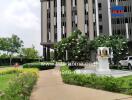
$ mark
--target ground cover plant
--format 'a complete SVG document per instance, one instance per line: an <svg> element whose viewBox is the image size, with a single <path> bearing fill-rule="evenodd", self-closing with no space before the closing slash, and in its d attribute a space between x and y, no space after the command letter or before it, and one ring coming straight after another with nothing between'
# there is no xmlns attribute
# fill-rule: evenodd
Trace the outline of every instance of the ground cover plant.
<svg viewBox="0 0 132 100"><path fill-rule="evenodd" d="M55 62L36 62L34 63L28 63L23 65L23 68L37 68L41 70L53 69L55 66Z"/></svg>
<svg viewBox="0 0 132 100"><path fill-rule="evenodd" d="M21 69L15 68L12 68L8 69L0 70L0 100L29 100L30 95L33 88L33 87L37 81L38 75L38 69Z"/></svg>
<svg viewBox="0 0 132 100"><path fill-rule="evenodd" d="M123 77L119 78L110 77L102 76L97 76L94 74L78 74L68 68L68 66L64 66L61 68L61 72L62 78L65 83L75 85L87 87L98 89L100 89L108 91L122 93L132 95L132 76Z"/></svg>
<svg viewBox="0 0 132 100"><path fill-rule="evenodd" d="M7 88L9 84L8 81L12 79L17 75L15 74L7 74L5 75L1 75L0 78L0 90L4 91L6 88L6 86Z"/></svg>

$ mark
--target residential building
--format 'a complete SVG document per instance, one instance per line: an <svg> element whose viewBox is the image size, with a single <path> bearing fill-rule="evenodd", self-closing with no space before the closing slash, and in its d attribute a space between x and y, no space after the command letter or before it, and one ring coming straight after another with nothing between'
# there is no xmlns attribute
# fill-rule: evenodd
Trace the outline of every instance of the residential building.
<svg viewBox="0 0 132 100"><path fill-rule="evenodd" d="M95 37L103 35L124 35L128 40L132 40L132 0L41 0L41 44L43 47L44 54L45 60L50 58L50 49L53 48L54 43L61 41L61 39L70 36L70 33L78 29L90 40L93 40ZM123 12L123 16L114 16L112 15L114 11L113 10L115 6L120 6L124 8L122 14Z"/></svg>

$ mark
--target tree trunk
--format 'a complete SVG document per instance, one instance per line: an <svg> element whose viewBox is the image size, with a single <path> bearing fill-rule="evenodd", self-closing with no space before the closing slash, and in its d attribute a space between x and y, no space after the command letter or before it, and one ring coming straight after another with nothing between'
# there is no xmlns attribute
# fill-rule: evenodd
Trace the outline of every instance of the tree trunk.
<svg viewBox="0 0 132 100"><path fill-rule="evenodd" d="M12 66L12 52L10 55L10 66Z"/></svg>

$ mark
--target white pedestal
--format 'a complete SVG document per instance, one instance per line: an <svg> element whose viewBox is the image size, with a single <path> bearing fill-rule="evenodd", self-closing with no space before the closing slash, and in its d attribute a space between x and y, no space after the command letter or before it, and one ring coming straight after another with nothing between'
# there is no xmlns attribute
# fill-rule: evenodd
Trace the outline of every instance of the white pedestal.
<svg viewBox="0 0 132 100"><path fill-rule="evenodd" d="M102 74L107 74L111 73L111 71L109 67L108 57L98 57L98 65L96 69L97 73Z"/></svg>

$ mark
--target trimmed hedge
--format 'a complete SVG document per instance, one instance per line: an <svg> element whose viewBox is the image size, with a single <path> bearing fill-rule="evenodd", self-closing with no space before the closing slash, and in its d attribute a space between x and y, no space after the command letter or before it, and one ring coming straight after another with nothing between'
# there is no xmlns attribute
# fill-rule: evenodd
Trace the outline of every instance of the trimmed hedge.
<svg viewBox="0 0 132 100"><path fill-rule="evenodd" d="M55 67L55 63L53 62L40 62L36 63L28 63L23 65L23 68L37 68L41 70L53 69Z"/></svg>
<svg viewBox="0 0 132 100"><path fill-rule="evenodd" d="M17 63L22 64L28 63L35 62L39 61L39 59L30 59L22 58L24 59L18 58L12 58L12 65L14 65L17 61ZM10 65L10 58L0 58L0 66L6 66Z"/></svg>
<svg viewBox="0 0 132 100"><path fill-rule="evenodd" d="M69 66L65 66L61 68L61 72L62 78L65 83L75 85L87 87L91 87L92 88L105 90L113 92L125 93L126 94L132 95L132 76L125 77L119 78L110 77L102 76L97 76L94 74L78 74L73 71L72 71L67 67Z"/></svg>
<svg viewBox="0 0 132 100"><path fill-rule="evenodd" d="M8 86L5 92L4 90L1 96L0 94L0 100L29 100L30 96L32 90L34 85L36 84L38 76L38 69L19 69L15 68L14 69L10 69L6 70L8 71L4 70L3 74L1 70L0 72L2 73L1 75L12 73L17 73L18 75L12 80L10 80L9 84L9 88Z"/></svg>

